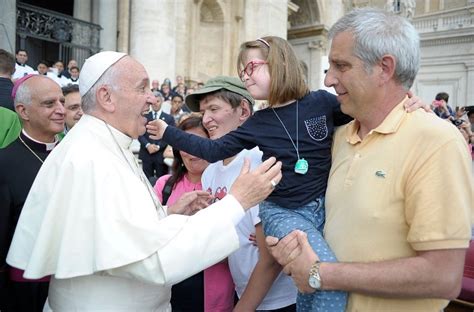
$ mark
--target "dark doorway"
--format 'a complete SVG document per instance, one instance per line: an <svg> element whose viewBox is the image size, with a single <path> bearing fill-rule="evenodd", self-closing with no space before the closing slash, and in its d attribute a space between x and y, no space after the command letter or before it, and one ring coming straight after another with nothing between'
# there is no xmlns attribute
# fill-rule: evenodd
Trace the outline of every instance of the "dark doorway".
<svg viewBox="0 0 474 312"><path fill-rule="evenodd" d="M23 1L18 1L24 3L25 3L39 7L57 12L68 15L73 16L74 0L21 0Z"/></svg>
<svg viewBox="0 0 474 312"><path fill-rule="evenodd" d="M52 66L59 58L60 47L59 43L51 42L31 37L27 37L25 40L26 51L28 52L28 64L36 70L37 65L40 61L44 61L48 62L48 66ZM17 36L17 42L21 39Z"/></svg>

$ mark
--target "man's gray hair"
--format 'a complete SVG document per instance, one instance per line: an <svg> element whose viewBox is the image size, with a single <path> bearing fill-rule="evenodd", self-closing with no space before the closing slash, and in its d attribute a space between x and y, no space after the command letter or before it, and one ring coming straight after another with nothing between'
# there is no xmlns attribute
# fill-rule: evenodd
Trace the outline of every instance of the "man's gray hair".
<svg viewBox="0 0 474 312"><path fill-rule="evenodd" d="M93 111L96 107L96 94L99 88L104 85L108 85L112 89L116 88L117 78L118 72L120 68L114 64L106 70L103 74L91 88L87 92L82 98L82 109L84 113L89 113ZM86 73L80 73L83 74L88 74Z"/></svg>
<svg viewBox="0 0 474 312"><path fill-rule="evenodd" d="M381 60L384 55L393 55L396 61L395 79L407 89L411 87L419 69L420 59L420 50L419 37L418 33L414 27L407 19L378 9L370 8L364 8L362 9L356 9L344 16L333 25L329 32L329 38L332 39L338 34L342 32L350 32L354 37L354 45L353 54L364 62L367 71Z"/></svg>
<svg viewBox="0 0 474 312"><path fill-rule="evenodd" d="M28 81L24 81L18 88L15 95L14 102L15 107L20 103L26 105L30 105L32 101L32 98L31 91L27 83L26 82Z"/></svg>

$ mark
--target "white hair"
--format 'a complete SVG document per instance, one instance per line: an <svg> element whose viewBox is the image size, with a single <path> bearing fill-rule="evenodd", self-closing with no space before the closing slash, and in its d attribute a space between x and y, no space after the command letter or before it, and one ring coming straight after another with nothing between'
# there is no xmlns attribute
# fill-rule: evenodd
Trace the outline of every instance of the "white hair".
<svg viewBox="0 0 474 312"><path fill-rule="evenodd" d="M353 34L354 40L354 45L353 54L364 62L367 71L369 71L371 67L379 62L383 56L388 54L394 56L396 60L395 79L407 89L411 87L413 83L420 66L420 49L419 36L415 28L407 19L378 9L370 8L365 8L361 9L356 9L344 16L333 25L329 32L329 38L332 39L338 34L342 32L349 32Z"/></svg>
<svg viewBox="0 0 474 312"><path fill-rule="evenodd" d="M82 97L82 109L84 113L89 113L93 111L96 107L96 95L99 88L105 85L107 85L112 88L116 88L116 80L118 76L118 72L120 68L114 64L106 70L103 74L91 88ZM84 74L86 73L81 73Z"/></svg>
<svg viewBox="0 0 474 312"><path fill-rule="evenodd" d="M18 88L15 95L14 102L15 107L19 104L30 105L32 101L32 97L30 88L26 82L25 80Z"/></svg>

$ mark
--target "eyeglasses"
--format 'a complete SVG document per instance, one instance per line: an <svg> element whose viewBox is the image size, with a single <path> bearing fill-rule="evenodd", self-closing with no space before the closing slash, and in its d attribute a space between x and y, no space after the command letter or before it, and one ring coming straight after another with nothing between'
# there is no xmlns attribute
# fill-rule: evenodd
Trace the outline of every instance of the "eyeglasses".
<svg viewBox="0 0 474 312"><path fill-rule="evenodd" d="M264 61L250 61L244 68L241 72L240 70L239 76L242 82L244 82L245 81L244 76L244 74L246 74L250 77L253 73L256 67L260 65L268 64L268 62Z"/></svg>

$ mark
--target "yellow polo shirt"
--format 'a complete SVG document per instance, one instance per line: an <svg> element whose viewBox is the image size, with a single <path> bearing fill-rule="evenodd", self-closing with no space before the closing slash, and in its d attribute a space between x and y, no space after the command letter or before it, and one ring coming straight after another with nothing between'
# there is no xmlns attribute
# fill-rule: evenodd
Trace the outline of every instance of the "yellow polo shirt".
<svg viewBox="0 0 474 312"><path fill-rule="evenodd" d="M432 114L419 110L412 113L406 113L401 102L390 113L380 125L361 140L357 134L359 125L356 120L336 131L332 150L333 158L326 196L326 213L325 236L340 262L370 262L414 256L417 251L459 248L467 248L471 237L471 210L474 203L474 195L470 156L466 151L466 145L458 130L452 125ZM448 301L439 299L402 299L384 298L350 293L347 311L439 311L447 305Z"/></svg>

